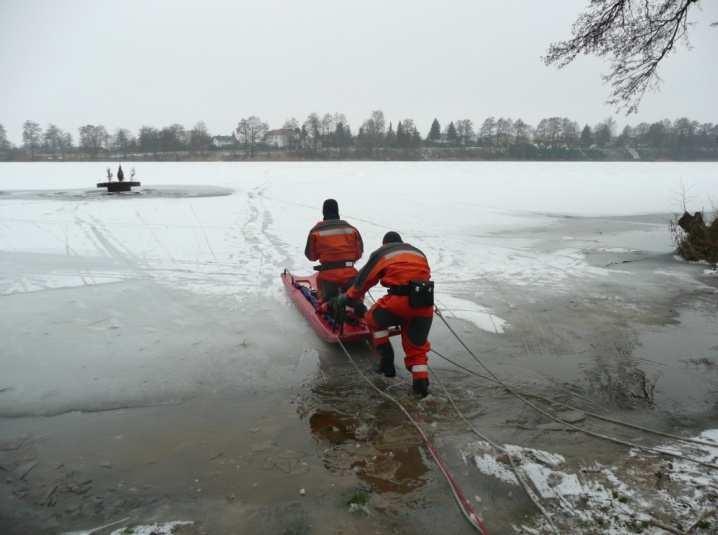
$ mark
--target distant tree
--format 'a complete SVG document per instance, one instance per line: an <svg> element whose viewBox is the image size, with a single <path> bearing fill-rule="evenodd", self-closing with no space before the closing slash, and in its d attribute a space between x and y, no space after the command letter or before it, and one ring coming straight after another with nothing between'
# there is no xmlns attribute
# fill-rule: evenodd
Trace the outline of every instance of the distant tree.
<svg viewBox="0 0 718 535"><path fill-rule="evenodd" d="M617 139L617 145L625 147L628 146L633 138L633 130L630 125L626 125Z"/></svg>
<svg viewBox="0 0 718 535"><path fill-rule="evenodd" d="M295 118L290 118L285 121L282 127L284 129L293 132L289 139L289 148L293 150L297 149L302 136L301 133L301 128L298 122Z"/></svg>
<svg viewBox="0 0 718 535"><path fill-rule="evenodd" d="M340 152L344 152L344 150L352 144L352 136L350 126L341 121L336 124L334 135L334 145L340 149Z"/></svg>
<svg viewBox="0 0 718 535"><path fill-rule="evenodd" d="M90 154L91 156L96 157L99 152L107 147L109 136L104 126L102 125L86 125L79 128L80 139L79 143L81 148Z"/></svg>
<svg viewBox="0 0 718 535"><path fill-rule="evenodd" d="M615 129L615 123L614 119L609 117L597 125L594 130L594 135L596 144L602 147L608 146L613 138L614 133Z"/></svg>
<svg viewBox="0 0 718 535"><path fill-rule="evenodd" d="M385 136L385 120L383 112L380 110L374 110L368 120L365 120L361 127L361 146L365 149L371 151L383 145Z"/></svg>
<svg viewBox="0 0 718 535"><path fill-rule="evenodd" d="M188 145L188 136L184 126L176 123L160 129L159 136L160 150L164 152L168 152L186 150Z"/></svg>
<svg viewBox="0 0 718 535"><path fill-rule="evenodd" d="M646 135L646 139L649 145L658 148L662 147L667 144L669 131L664 122L657 122L651 124Z"/></svg>
<svg viewBox="0 0 718 535"><path fill-rule="evenodd" d="M590 126L586 124L581 132L580 141L581 146L586 147L590 147L594 142L593 134L592 130Z"/></svg>
<svg viewBox="0 0 718 535"><path fill-rule="evenodd" d="M250 157L254 156L256 146L263 138L268 129L268 125L262 121L258 116L251 116L247 118L243 118L239 123L235 131L238 141L249 149Z"/></svg>
<svg viewBox="0 0 718 535"><path fill-rule="evenodd" d="M129 130L121 128L117 128L110 141L110 146L112 150L116 152L121 154L123 158L127 158L127 156L132 139L132 135Z"/></svg>
<svg viewBox="0 0 718 535"><path fill-rule="evenodd" d="M415 124L414 120L410 119L405 119L399 122L397 129L397 144L402 148L415 148L421 145L421 136ZM399 136L399 126L401 129L401 139Z"/></svg>
<svg viewBox="0 0 718 535"><path fill-rule="evenodd" d="M335 142L335 135L338 124L342 124L344 127L348 126L348 122L344 114L336 112L332 114L328 113L324 115L321 121L320 133L324 145L329 146L337 146Z"/></svg>
<svg viewBox="0 0 718 535"><path fill-rule="evenodd" d="M490 117L485 119L480 129L479 134L482 144L489 145L493 144L496 132L496 121L494 117Z"/></svg>
<svg viewBox="0 0 718 535"><path fill-rule="evenodd" d="M687 118L683 117L674 121L673 126L673 133L675 140L674 142L677 147L687 147L693 145L695 141L695 135L699 125L698 123Z"/></svg>
<svg viewBox="0 0 718 535"><path fill-rule="evenodd" d="M322 118L320 124L320 134L327 144L327 142L332 143L333 141L332 137L336 129L336 122L333 115L327 112Z"/></svg>
<svg viewBox="0 0 718 535"><path fill-rule="evenodd" d="M59 140L60 144L60 151L63 158L64 158L66 154L70 152L73 148L73 141L72 134L68 132L63 132Z"/></svg>
<svg viewBox="0 0 718 535"><path fill-rule="evenodd" d="M49 124L43 135L43 148L48 154L59 155L63 158L72 149L72 138L71 134L64 132L60 128L53 124Z"/></svg>
<svg viewBox="0 0 718 535"><path fill-rule="evenodd" d="M537 126L535 135L536 141L545 145L554 145L562 141L562 134L563 120L559 117L551 117L542 119Z"/></svg>
<svg viewBox="0 0 718 535"><path fill-rule="evenodd" d="M704 123L699 125L696 132L697 140L698 144L703 147L710 147L713 145L718 145L718 136L712 136L712 132L716 132L718 135L718 128L711 123Z"/></svg>
<svg viewBox="0 0 718 535"><path fill-rule="evenodd" d="M457 130L452 120L447 128L446 135L447 142L452 145L458 144L459 138Z"/></svg>
<svg viewBox="0 0 718 535"><path fill-rule="evenodd" d="M303 140L305 147L310 149L312 152L316 153L321 146L322 136L322 128L321 121L317 113L311 113L304 122L302 128L303 136Z"/></svg>
<svg viewBox="0 0 718 535"><path fill-rule="evenodd" d="M55 124L49 124L44 133L43 134L43 141L42 145L45 152L54 155L59 153L60 145L60 140L62 136L62 132Z"/></svg>
<svg viewBox="0 0 718 535"><path fill-rule="evenodd" d="M30 152L31 159L34 159L35 155L41 144L41 137L42 131L40 126L38 123L27 120L23 125L23 133L22 135L24 148Z"/></svg>
<svg viewBox="0 0 718 535"><path fill-rule="evenodd" d="M646 140L647 134L650 127L650 123L643 122L633 127L633 132L634 140L636 145L646 145L647 141Z"/></svg>
<svg viewBox="0 0 718 535"><path fill-rule="evenodd" d="M469 119L464 119L462 120L457 120L455 124L456 124L456 129L460 145L467 145L471 143L475 135L473 128L473 122Z"/></svg>
<svg viewBox="0 0 718 535"><path fill-rule="evenodd" d="M190 150L195 151L206 151L209 149L211 142L211 137L204 122L200 121L189 131L189 142Z"/></svg>
<svg viewBox="0 0 718 535"><path fill-rule="evenodd" d="M399 121L397 125L396 135L396 139L395 143L398 148L404 148L408 147L409 143L410 136L406 135L402 121Z"/></svg>
<svg viewBox="0 0 718 535"><path fill-rule="evenodd" d="M509 144L513 137L513 122L511 119L501 118L496 122L495 136L496 134L496 144L500 146Z"/></svg>
<svg viewBox="0 0 718 535"><path fill-rule="evenodd" d="M383 137L385 133L385 122L384 113L380 110L374 110L371 115L370 119L377 135Z"/></svg>
<svg viewBox="0 0 718 535"><path fill-rule="evenodd" d="M396 144L396 134L394 131L392 122L390 122L389 127L386 133L385 140L385 146L391 148L395 146Z"/></svg>
<svg viewBox="0 0 718 535"><path fill-rule="evenodd" d="M154 153L159 151L160 143L159 131L152 127L144 126L140 128L138 136L138 147L141 153Z"/></svg>
<svg viewBox="0 0 718 535"><path fill-rule="evenodd" d="M300 129L300 126L296 118L290 118L285 121L282 127L283 129L298 130Z"/></svg>
<svg viewBox="0 0 718 535"><path fill-rule="evenodd" d="M569 147L574 147L578 145L580 137L579 128L579 124L567 118L562 118L561 123L561 138L564 143Z"/></svg>
<svg viewBox="0 0 718 535"><path fill-rule="evenodd" d="M441 138L441 129L439 121L435 118L432 123L429 132L427 136L427 141L434 142L438 142Z"/></svg>
<svg viewBox="0 0 718 535"><path fill-rule="evenodd" d="M514 125L514 129L515 139L516 143L527 143L529 140L530 131L529 133L530 126L521 119L517 119Z"/></svg>
<svg viewBox="0 0 718 535"><path fill-rule="evenodd" d="M699 5L698 0L590 0L586 9L573 24L571 39L551 44L544 60L548 65L554 64L561 68L569 64L579 55L592 55L610 58L610 72L603 77L612 89L608 102L631 113L636 111L646 90L657 87L660 81L657 71L659 65L678 43L687 43L688 15L690 10Z"/></svg>
<svg viewBox="0 0 718 535"><path fill-rule="evenodd" d="M7 151L11 149L11 144L8 139L6 131L3 125L1 123L0 126L0 151Z"/></svg>

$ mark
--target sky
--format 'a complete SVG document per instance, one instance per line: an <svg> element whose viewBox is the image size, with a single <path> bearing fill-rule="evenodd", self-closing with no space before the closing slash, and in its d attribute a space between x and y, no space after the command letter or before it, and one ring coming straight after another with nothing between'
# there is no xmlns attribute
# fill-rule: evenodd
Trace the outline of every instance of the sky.
<svg viewBox="0 0 718 535"><path fill-rule="evenodd" d="M569 36L571 24L589 0L500 0L428 0L303 0L122 0L0 0L0 119L13 143L20 142L22 123L29 118L44 126L52 122L76 135L82 124L104 124L110 132L120 126L135 131L142 125L162 127L177 122L189 127L204 120L212 134L229 134L241 118L256 114L276 129L290 116L302 121L309 113L344 112L355 132L375 108L383 110L388 121L412 118L424 134L435 116L443 124L466 117L479 124L488 116L520 118L534 125L542 118L559 115L592 125L612 114L620 124L687 116L703 122L718 122L718 71L715 67L718 31L707 23L718 20L718 1L702 0L690 34L692 50L682 49L667 59L661 67L662 90L646 95L638 114L627 118L604 103L609 93L601 78L608 65L599 58L580 58L564 70L544 66L541 58L550 43Z"/></svg>

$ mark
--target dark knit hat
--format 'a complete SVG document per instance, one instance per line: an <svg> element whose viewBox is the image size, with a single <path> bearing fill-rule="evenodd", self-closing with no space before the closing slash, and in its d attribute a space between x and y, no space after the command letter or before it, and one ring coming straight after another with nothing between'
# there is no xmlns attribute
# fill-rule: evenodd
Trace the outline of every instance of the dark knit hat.
<svg viewBox="0 0 718 535"><path fill-rule="evenodd" d="M339 219L339 215L338 204L335 199L326 199L323 204L322 210L324 219Z"/></svg>
<svg viewBox="0 0 718 535"><path fill-rule="evenodd" d="M385 245L385 244L392 243L402 243L402 239L398 232L393 231L389 231L384 235L382 243Z"/></svg>

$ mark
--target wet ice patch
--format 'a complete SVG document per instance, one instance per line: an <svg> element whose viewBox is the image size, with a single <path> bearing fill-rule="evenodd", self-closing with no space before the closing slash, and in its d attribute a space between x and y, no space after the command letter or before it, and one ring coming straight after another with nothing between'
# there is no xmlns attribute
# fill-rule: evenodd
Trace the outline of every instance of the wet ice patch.
<svg viewBox="0 0 718 535"><path fill-rule="evenodd" d="M609 247L605 248L598 248L594 250L600 252L613 253L636 253L640 251L636 249L631 249L620 247Z"/></svg>
<svg viewBox="0 0 718 535"><path fill-rule="evenodd" d="M508 322L492 313L489 309L471 301L447 295L442 295L441 300L437 299L437 304L445 317L459 319L467 321L473 324L478 328L487 332L498 334L502 334L508 326Z"/></svg>
<svg viewBox="0 0 718 535"><path fill-rule="evenodd" d="M173 522L158 523L129 527L125 527L112 531L110 535L173 535L177 527L189 525L193 525L195 523L191 521L171 521Z"/></svg>
<svg viewBox="0 0 718 535"><path fill-rule="evenodd" d="M208 185L157 185L150 187L137 187L131 192L109 193L103 188L92 189L86 188L68 189L5 190L0 192L3 200L42 201L74 201L103 200L153 198L195 198L225 196L233 194L234 190L230 188Z"/></svg>

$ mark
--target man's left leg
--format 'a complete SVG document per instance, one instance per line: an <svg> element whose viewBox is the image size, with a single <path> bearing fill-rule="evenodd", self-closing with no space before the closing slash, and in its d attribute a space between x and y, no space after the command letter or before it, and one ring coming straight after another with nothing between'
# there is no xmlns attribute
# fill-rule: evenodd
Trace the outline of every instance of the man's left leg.
<svg viewBox="0 0 718 535"><path fill-rule="evenodd" d="M416 315L405 322L402 326L402 343L405 354L405 365L412 375L413 391L422 397L428 395L429 380L428 369L428 359L427 354L431 347L428 339L428 335L431 327L433 315L433 309L429 308L428 311L423 311L421 315Z"/></svg>

